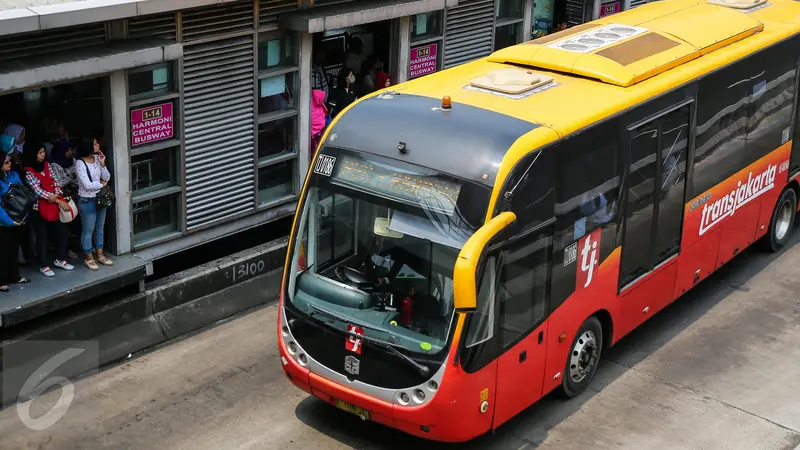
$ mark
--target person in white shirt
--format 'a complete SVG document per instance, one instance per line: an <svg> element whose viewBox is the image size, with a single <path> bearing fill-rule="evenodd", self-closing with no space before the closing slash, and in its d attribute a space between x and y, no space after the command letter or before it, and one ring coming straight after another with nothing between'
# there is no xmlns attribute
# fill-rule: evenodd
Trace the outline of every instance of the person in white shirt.
<svg viewBox="0 0 800 450"><path fill-rule="evenodd" d="M94 271L99 270L98 263L109 266L114 262L103 254L104 234L104 228L107 207L98 204L97 195L110 180L110 174L106 166L106 158L100 149L98 141L94 139L82 142L78 149L78 158L75 163L75 174L78 181L79 212L81 217L82 229L81 242L85 257L85 266ZM93 255L93 250L96 250L97 256L96 261ZM91 243L94 236L94 247Z"/></svg>

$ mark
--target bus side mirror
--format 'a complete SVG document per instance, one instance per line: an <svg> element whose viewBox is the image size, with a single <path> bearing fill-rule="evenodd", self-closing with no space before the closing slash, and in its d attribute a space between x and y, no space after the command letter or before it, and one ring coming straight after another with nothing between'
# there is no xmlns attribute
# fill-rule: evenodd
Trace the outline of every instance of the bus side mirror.
<svg viewBox="0 0 800 450"><path fill-rule="evenodd" d="M467 241L460 252L456 261L454 271L454 302L456 312L470 312L475 310L477 302L477 269L481 258L488 243L499 233L516 220L516 214L506 211L496 216L476 231Z"/></svg>

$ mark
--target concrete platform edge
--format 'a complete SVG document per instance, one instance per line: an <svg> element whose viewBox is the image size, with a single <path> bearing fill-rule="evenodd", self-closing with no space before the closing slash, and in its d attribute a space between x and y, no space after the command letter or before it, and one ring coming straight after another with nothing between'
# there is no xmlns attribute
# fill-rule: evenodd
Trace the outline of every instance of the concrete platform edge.
<svg viewBox="0 0 800 450"><path fill-rule="evenodd" d="M286 239L279 239L174 275L149 285L144 293L120 298L79 314L64 317L37 328L35 323L24 335L10 339L4 336L0 348L0 407L5 408L26 397L19 397L22 385L41 365L58 354L77 348L84 351L83 356L54 369L45 378L61 376L73 381L132 355L183 336L253 308L268 304L277 300L286 248Z"/></svg>

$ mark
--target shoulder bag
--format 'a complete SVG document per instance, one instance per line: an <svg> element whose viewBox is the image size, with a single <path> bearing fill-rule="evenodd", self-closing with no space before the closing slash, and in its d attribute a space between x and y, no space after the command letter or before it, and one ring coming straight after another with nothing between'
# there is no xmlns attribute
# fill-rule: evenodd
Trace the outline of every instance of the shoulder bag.
<svg viewBox="0 0 800 450"><path fill-rule="evenodd" d="M111 185L107 184L96 194L97 205L101 207L109 207L113 205L115 198ZM90 170L87 163L81 159L81 162L86 166L87 174L91 183L93 181Z"/></svg>
<svg viewBox="0 0 800 450"><path fill-rule="evenodd" d="M25 220L32 209L36 198L34 191L30 188L22 183L9 184L9 190L2 198L2 205L8 215L16 222L21 223Z"/></svg>

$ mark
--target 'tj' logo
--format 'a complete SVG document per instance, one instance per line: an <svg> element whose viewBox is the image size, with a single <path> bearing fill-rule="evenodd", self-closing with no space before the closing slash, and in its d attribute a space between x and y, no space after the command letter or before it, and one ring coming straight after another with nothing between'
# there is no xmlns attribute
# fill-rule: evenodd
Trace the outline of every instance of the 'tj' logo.
<svg viewBox="0 0 800 450"><path fill-rule="evenodd" d="M580 257L580 262L576 279L577 289L588 288L593 279L593 273L596 266L599 265L599 249L602 229L598 229L593 232L585 236L579 241Z"/></svg>

